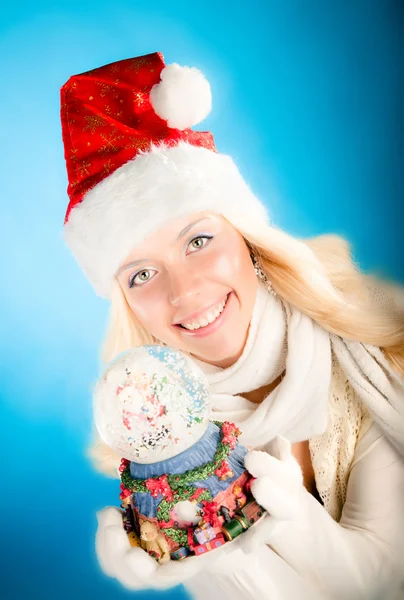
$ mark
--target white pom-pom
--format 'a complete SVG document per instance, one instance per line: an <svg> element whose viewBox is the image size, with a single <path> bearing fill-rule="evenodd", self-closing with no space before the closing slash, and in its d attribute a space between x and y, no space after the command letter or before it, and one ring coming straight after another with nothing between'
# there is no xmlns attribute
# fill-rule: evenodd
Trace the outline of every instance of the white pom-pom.
<svg viewBox="0 0 404 600"><path fill-rule="evenodd" d="M161 73L161 82L153 86L150 95L150 100L154 110L159 117L167 121L168 127L182 130L187 129L200 122L210 113L212 106L212 97L209 83L198 69L194 67L183 67L174 63L164 68Z"/></svg>
<svg viewBox="0 0 404 600"><path fill-rule="evenodd" d="M177 503L174 507L174 512L176 516L179 520L184 521L188 523L192 523L193 525L197 525L201 519L201 515L198 507L195 503L185 500Z"/></svg>

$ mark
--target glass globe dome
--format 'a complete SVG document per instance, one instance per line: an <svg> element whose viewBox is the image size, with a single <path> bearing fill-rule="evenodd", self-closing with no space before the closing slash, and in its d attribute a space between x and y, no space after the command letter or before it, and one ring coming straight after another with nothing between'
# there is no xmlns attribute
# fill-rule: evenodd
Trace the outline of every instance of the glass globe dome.
<svg viewBox="0 0 404 600"><path fill-rule="evenodd" d="M117 356L108 366L94 387L93 399L95 423L101 437L107 445L122 457L140 464L151 464L176 456L196 443L203 435L208 428L210 408L208 386L204 373L188 356L175 349L158 345L149 345L131 349Z"/></svg>

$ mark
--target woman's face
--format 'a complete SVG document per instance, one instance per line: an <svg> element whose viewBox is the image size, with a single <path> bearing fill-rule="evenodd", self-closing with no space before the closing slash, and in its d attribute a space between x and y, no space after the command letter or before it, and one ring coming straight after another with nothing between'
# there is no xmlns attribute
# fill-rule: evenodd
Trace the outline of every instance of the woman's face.
<svg viewBox="0 0 404 600"><path fill-rule="evenodd" d="M234 363L240 356L245 344L258 286L257 280L248 249L243 238L225 218L204 212L177 219L155 232L135 247L122 263L117 272L117 278L131 309L144 328L160 341L170 346L189 353L202 360L224 368Z"/></svg>

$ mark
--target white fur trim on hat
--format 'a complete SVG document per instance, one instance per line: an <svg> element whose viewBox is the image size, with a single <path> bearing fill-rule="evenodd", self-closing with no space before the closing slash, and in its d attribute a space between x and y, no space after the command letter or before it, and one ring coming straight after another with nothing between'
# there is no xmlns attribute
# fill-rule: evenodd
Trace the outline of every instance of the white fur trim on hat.
<svg viewBox="0 0 404 600"><path fill-rule="evenodd" d="M225 216L235 227L245 228L249 223L254 230L258 222L267 222L268 218L266 208L253 194L239 172L231 157L181 141L177 146L171 148L164 145L154 146L149 152L140 154L122 166L87 193L81 202L73 208L64 227L64 238L69 248L99 296L109 298L112 281L119 266L136 244L171 220L198 212L207 211Z"/></svg>

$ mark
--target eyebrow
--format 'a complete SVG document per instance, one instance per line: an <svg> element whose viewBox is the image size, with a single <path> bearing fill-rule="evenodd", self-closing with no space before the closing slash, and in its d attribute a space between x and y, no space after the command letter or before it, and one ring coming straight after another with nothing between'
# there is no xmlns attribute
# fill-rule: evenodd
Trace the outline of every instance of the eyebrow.
<svg viewBox="0 0 404 600"><path fill-rule="evenodd" d="M209 217L205 216L198 219L189 224L181 230L176 239L177 242L188 233L195 225ZM148 261L145 257L144 259L138 259L120 267L116 273L117 278L123 271Z"/></svg>
<svg viewBox="0 0 404 600"><path fill-rule="evenodd" d="M176 239L176 241L178 241L187 234L189 230L193 228L195 225L209 217L207 217L205 216L198 219L187 225L186 227L181 230Z"/></svg>

